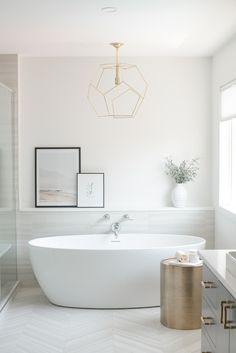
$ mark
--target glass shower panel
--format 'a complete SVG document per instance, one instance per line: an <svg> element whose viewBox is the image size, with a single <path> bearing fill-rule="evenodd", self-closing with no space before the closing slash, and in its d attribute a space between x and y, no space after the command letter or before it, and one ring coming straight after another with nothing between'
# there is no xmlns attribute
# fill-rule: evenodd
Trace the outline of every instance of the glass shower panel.
<svg viewBox="0 0 236 353"><path fill-rule="evenodd" d="M0 309L2 308L17 282L16 246L16 214L15 191L15 186L14 152L14 132L13 109L13 94L11 90L0 83Z"/></svg>

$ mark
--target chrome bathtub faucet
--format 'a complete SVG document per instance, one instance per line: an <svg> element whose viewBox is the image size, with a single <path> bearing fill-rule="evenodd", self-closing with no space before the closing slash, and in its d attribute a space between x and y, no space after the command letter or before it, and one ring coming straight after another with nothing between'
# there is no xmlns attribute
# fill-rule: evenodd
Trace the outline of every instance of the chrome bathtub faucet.
<svg viewBox="0 0 236 353"><path fill-rule="evenodd" d="M111 229L114 235L114 237L112 241L113 242L120 242L120 241L118 237L120 229L121 231L121 226L119 222L116 222L111 225Z"/></svg>

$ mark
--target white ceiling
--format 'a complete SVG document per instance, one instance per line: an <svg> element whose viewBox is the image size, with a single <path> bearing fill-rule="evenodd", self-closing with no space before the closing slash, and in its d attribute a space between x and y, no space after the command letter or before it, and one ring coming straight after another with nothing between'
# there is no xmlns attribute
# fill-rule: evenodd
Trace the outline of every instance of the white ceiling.
<svg viewBox="0 0 236 353"><path fill-rule="evenodd" d="M122 41L126 44L122 49L122 55L163 56L169 55L206 56L211 55L225 43L233 37L236 32L236 0L0 0L0 53L18 53L24 55L96 55L100 56L113 55L113 49L107 44L113 41ZM115 13L105 13L100 10L105 6L115 6L119 10Z"/></svg>

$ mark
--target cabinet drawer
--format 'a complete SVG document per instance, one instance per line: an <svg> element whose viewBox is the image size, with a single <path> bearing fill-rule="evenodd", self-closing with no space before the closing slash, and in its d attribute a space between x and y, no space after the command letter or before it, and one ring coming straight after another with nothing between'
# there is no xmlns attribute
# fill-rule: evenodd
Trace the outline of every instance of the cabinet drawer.
<svg viewBox="0 0 236 353"><path fill-rule="evenodd" d="M202 294L203 292L203 298L210 303L212 307L216 310L217 310L218 301L217 294L217 287L218 289L220 283L219 282L218 280L210 270L205 266L203 266L203 276L202 285L203 289Z"/></svg>
<svg viewBox="0 0 236 353"><path fill-rule="evenodd" d="M201 353L216 353L216 349L212 344L207 337L207 333L206 335L204 327L201 334Z"/></svg>
<svg viewBox="0 0 236 353"><path fill-rule="evenodd" d="M215 346L217 337L217 323L218 325L217 319L216 312L211 309L207 301L203 298L202 305L202 329L204 332L209 338L214 347Z"/></svg>

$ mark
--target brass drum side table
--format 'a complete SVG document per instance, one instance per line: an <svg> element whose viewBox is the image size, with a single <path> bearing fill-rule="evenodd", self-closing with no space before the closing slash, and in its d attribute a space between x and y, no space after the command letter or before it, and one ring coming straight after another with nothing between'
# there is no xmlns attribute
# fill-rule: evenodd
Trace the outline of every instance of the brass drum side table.
<svg viewBox="0 0 236 353"><path fill-rule="evenodd" d="M184 330L199 329L201 326L201 291L202 269L202 264L198 265L184 264L180 265L174 262L172 257L161 261L161 274L160 278L161 292L161 302L160 306L161 310L161 322L164 326L175 329Z"/></svg>

